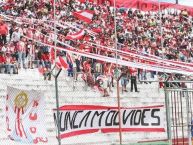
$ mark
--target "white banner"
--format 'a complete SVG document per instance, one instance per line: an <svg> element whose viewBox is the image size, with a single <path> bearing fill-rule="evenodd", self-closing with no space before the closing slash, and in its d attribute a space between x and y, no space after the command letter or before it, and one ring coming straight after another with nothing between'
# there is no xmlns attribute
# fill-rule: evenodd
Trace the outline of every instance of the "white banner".
<svg viewBox="0 0 193 145"><path fill-rule="evenodd" d="M27 143L36 143L34 144L41 142L45 143L49 141L48 140L46 136L46 130L44 124L45 120L44 113L44 95L40 91L30 90L22 90L10 87L7 87L6 108L6 120L8 135L9 138L16 141Z"/></svg>
<svg viewBox="0 0 193 145"><path fill-rule="evenodd" d="M118 108L116 107L103 106L85 105L72 105L68 106L64 106L59 109L59 122L57 118L57 114L55 109L54 113L54 117L56 126L58 126L58 122L60 127L60 131L61 133L60 138L64 138L87 133L91 133L98 132L99 130L104 133L111 132L116 132L120 131L119 124L119 115ZM164 123L164 113L163 106L153 106L147 107L149 106L145 107L125 108L121 108L121 131L134 132L165 132Z"/></svg>

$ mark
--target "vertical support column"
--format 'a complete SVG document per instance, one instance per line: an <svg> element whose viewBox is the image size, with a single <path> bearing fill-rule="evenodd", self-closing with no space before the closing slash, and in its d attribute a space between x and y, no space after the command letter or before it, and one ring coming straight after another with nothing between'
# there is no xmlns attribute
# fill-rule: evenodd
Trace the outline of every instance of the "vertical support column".
<svg viewBox="0 0 193 145"><path fill-rule="evenodd" d="M117 102L118 106L119 122L119 137L120 145L122 145L122 125L121 112L121 108L120 97L119 82L120 79L117 74ZM116 0L113 0L114 6L114 27L115 39L114 37L115 41L115 47L114 45L116 52L116 70L118 70L118 48L117 43L118 45L117 38L117 30L116 26L117 27L116 12Z"/></svg>
<svg viewBox="0 0 193 145"><path fill-rule="evenodd" d="M60 126L59 115L59 102L58 87L58 77L62 70L61 67L58 71L57 73L55 69L56 69L56 64L52 70L51 69L51 73L54 77L55 81L55 93L56 97L55 95L56 102L56 106L57 112L56 116L57 120L57 135L58 145L61 145L61 141L60 134L61 136L60 132L60 128L61 124Z"/></svg>
<svg viewBox="0 0 193 145"><path fill-rule="evenodd" d="M186 109L187 113L186 111L187 115L187 124L188 138L188 144L191 145L192 145L191 136L191 123L190 110L190 101L189 103L190 100L189 99L188 90L186 90Z"/></svg>
<svg viewBox="0 0 193 145"><path fill-rule="evenodd" d="M171 122L170 107L170 101L168 93L169 93L169 92L166 87L166 82L164 82L164 87L165 97L166 115L167 129L167 138L169 142L169 144L172 144L172 136L171 131L172 133L171 128Z"/></svg>
<svg viewBox="0 0 193 145"><path fill-rule="evenodd" d="M118 77L117 84L117 99L118 103L117 101L118 107L118 111L119 117L118 115L119 119L119 137L120 145L122 145L122 124L121 113L121 109L120 96L119 82L120 79Z"/></svg>
<svg viewBox="0 0 193 145"><path fill-rule="evenodd" d="M55 91L56 95L56 101L57 115L57 119L58 123L57 121L58 127L57 125L58 129L57 131L58 137L57 136L58 141L58 145L61 145L60 132L60 128L61 124L60 126L59 115L59 102L58 89L58 80L56 76L55 78L55 89L56 93Z"/></svg>

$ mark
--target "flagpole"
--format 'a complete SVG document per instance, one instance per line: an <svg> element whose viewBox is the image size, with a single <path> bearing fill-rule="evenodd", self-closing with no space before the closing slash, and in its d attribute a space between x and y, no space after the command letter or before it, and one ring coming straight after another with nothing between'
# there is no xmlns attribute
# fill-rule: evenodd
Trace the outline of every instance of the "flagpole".
<svg viewBox="0 0 193 145"><path fill-rule="evenodd" d="M55 53L54 64L56 64L56 60L57 52L56 46L57 42L56 43L57 36L56 32L57 34L56 27L56 0L54 0L54 47Z"/></svg>
<svg viewBox="0 0 193 145"><path fill-rule="evenodd" d="M160 0L158 0L159 4L159 14L160 24L159 22L160 28L161 42L162 57L163 63L163 68L164 66L164 56L163 47L164 49L163 44L163 36L162 21L162 16L161 7ZM167 118L167 137L170 144L172 143L171 138L171 126L170 125L171 123L169 118ZM168 110L166 110L166 114L168 114ZM163 74L165 72L163 69Z"/></svg>
<svg viewBox="0 0 193 145"><path fill-rule="evenodd" d="M160 30L160 34L161 38L160 39L161 43L162 57L163 60L164 61L164 56L163 47L163 35L162 22L162 16L161 7L160 0L158 0L159 6L159 17L160 23L159 21ZM164 65L164 64L165 63L163 61L163 67ZM163 72L164 74L164 69Z"/></svg>
<svg viewBox="0 0 193 145"><path fill-rule="evenodd" d="M114 37L115 41L115 46L114 46L116 50L116 69L117 73L116 71L117 75L117 97L118 111L119 116L118 114L119 122L119 137L120 145L122 145L122 126L121 111L121 106L120 97L119 82L120 79L118 79L119 78L118 75L118 50L117 43L118 45L117 38L117 26L116 21L117 23L116 18L116 0L114 0L114 25L115 29L114 27L115 35L115 39Z"/></svg>
<svg viewBox="0 0 193 145"><path fill-rule="evenodd" d="M55 78L55 85L56 101L57 117L57 134L58 144L61 145L60 132L60 128L59 113L59 103L58 88L58 81L57 79L60 72L59 71L58 75L54 76ZM57 38L56 23L56 0L54 0L54 48L55 54L54 67L56 67L56 63L57 51L56 44L57 46ZM57 73L55 69L55 74Z"/></svg>

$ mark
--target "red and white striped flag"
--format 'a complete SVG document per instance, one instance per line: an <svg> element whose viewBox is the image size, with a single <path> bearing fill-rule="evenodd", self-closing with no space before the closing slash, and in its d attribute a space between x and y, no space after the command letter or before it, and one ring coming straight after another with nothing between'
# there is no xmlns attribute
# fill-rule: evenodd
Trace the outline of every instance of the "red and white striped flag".
<svg viewBox="0 0 193 145"><path fill-rule="evenodd" d="M73 64L73 60L71 54L67 52L66 55L67 62Z"/></svg>
<svg viewBox="0 0 193 145"><path fill-rule="evenodd" d="M67 63L63 58L64 57L59 56L59 60L61 65L64 69L67 69L68 68L68 64Z"/></svg>
<svg viewBox="0 0 193 145"><path fill-rule="evenodd" d="M85 32L86 31L82 30L76 33L67 35L65 38L67 40L77 40L82 39L85 33Z"/></svg>
<svg viewBox="0 0 193 145"><path fill-rule="evenodd" d="M61 69L62 67L62 66L60 62L56 62L56 65L57 69Z"/></svg>
<svg viewBox="0 0 193 145"><path fill-rule="evenodd" d="M93 14L94 16L94 11L90 10L82 10L84 11L74 12L73 15L74 17L78 18L78 19L83 21L87 23L91 23L92 22Z"/></svg>
<svg viewBox="0 0 193 145"><path fill-rule="evenodd" d="M62 59L64 58L60 56L58 57L57 57L56 61L56 65L57 69L67 69L68 68L68 64L67 64L66 60Z"/></svg>

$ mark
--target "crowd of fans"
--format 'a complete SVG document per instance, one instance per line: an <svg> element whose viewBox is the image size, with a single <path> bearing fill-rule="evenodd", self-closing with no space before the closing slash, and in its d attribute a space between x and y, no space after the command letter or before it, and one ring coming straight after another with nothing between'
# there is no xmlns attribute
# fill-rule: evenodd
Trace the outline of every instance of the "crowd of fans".
<svg viewBox="0 0 193 145"><path fill-rule="evenodd" d="M54 45L54 35L53 22L54 18L53 11L54 13L53 1L33 0L29 1L19 0L10 0L0 8L0 13L2 17L0 24L0 72L3 73L11 73L9 72L17 73L19 68L32 69L38 67L46 68L46 70L50 70L53 59L52 55L52 47L49 47L35 41L38 40L47 44ZM116 27L117 33L118 49L125 51L131 51L139 54L154 55L165 59L182 61L185 62L192 62L193 58L193 42L192 17L189 16L187 11L163 11L161 15L161 21L159 12L142 12L137 10L122 8L116 8ZM100 5L88 1L81 3L76 0L61 0L56 2L56 21L64 25L68 22L69 26L62 27L57 26L57 39L62 42L66 43L79 50L111 57L115 57L115 52L106 50L105 47L115 48L115 29L114 10L107 1ZM113 79L118 73L122 72L121 79L123 91L127 91L126 86L130 78L131 80L131 92L134 85L136 93L138 90L136 84L136 78L143 80L147 80L147 70L143 69L137 69L119 66L115 69L117 66L113 64L98 60L81 57L72 54L72 62L68 60L68 76L71 76L77 79L79 73L83 73L83 79L88 82L90 86L94 86L98 80L99 86L101 76L110 82L104 86L114 86ZM73 16L73 13L80 10L91 10L95 12L91 23L84 22ZM72 34L83 28L86 28L85 34L81 39L71 40L64 39L68 34ZM66 56L66 53L62 51L58 51L56 56ZM66 46L60 43L56 43L56 46L66 48ZM155 73L157 72L151 71L151 77L154 78ZM88 32L91 30L95 34L92 35ZM105 89L105 96L109 96ZM121 55L117 57L121 59Z"/></svg>

